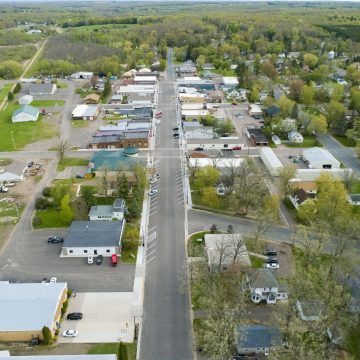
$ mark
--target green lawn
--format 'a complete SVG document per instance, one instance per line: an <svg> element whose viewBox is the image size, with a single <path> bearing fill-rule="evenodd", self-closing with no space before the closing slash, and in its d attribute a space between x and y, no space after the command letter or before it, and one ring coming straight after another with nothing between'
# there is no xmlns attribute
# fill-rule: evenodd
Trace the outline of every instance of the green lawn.
<svg viewBox="0 0 360 360"><path fill-rule="evenodd" d="M8 94L10 90L13 85L14 84L6 84L1 87L0 88L0 104L3 100Z"/></svg>
<svg viewBox="0 0 360 360"><path fill-rule="evenodd" d="M81 158L70 158L64 157L60 162L59 160L57 167L57 171L62 171L68 166L86 166L89 164L89 160Z"/></svg>
<svg viewBox="0 0 360 360"><path fill-rule="evenodd" d="M250 255L249 256L251 263L252 267L255 268L262 268L264 263L264 260L256 256Z"/></svg>
<svg viewBox="0 0 360 360"><path fill-rule="evenodd" d="M302 144L297 143L291 144L292 143L284 144L288 147L295 148L302 148L319 147L323 147L322 144L318 141L316 137L309 135L305 135L304 138L304 140Z"/></svg>
<svg viewBox="0 0 360 360"><path fill-rule="evenodd" d="M114 201L117 198L115 197L98 197L96 196L95 198L97 206L98 205L113 205Z"/></svg>
<svg viewBox="0 0 360 360"><path fill-rule="evenodd" d="M234 70L230 69L216 69L209 71L216 74L218 74L225 76L236 76L236 74Z"/></svg>
<svg viewBox="0 0 360 360"><path fill-rule="evenodd" d="M197 233L191 236L188 241L188 256L191 257L203 257L204 255L204 238L205 234L209 234L211 232L209 231L202 231L204 232ZM199 242L198 239L202 239Z"/></svg>
<svg viewBox="0 0 360 360"><path fill-rule="evenodd" d="M57 85L57 88L61 89L65 89L68 88L68 84L63 82L59 82L55 85Z"/></svg>
<svg viewBox="0 0 360 360"><path fill-rule="evenodd" d="M38 225L33 225L35 229L54 228L62 228L69 227L71 223L63 221L62 217L60 216L59 215L59 211L55 209L48 209L46 210L40 210L36 211L35 216L41 220L41 223Z"/></svg>
<svg viewBox="0 0 360 360"><path fill-rule="evenodd" d="M31 102L31 106L38 107L43 107L60 106L64 106L65 102L64 100L35 100Z"/></svg>
<svg viewBox="0 0 360 360"><path fill-rule="evenodd" d="M21 106L12 102L7 105L4 110L0 112L0 134L6 134L1 137L0 147L0 151L10 151L22 149L25 145L44 139L48 139L54 137L56 132L56 127L48 122L44 122L42 115L41 114L36 122L12 123L11 120L12 113Z"/></svg>
<svg viewBox="0 0 360 360"><path fill-rule="evenodd" d="M106 343L104 344L97 344L93 346L88 350L87 354L117 354L117 348L118 350L119 343ZM132 343L126 343L128 354L128 359L131 360L135 360L136 356L136 350L137 346L136 342Z"/></svg>
<svg viewBox="0 0 360 360"><path fill-rule="evenodd" d="M73 127L79 127L79 128L88 126L89 122L88 120L74 120L70 122Z"/></svg>
<svg viewBox="0 0 360 360"><path fill-rule="evenodd" d="M334 138L344 146L349 147L355 147L357 142L352 139L350 139L345 136L333 136Z"/></svg>
<svg viewBox="0 0 360 360"><path fill-rule="evenodd" d="M131 248L122 249L121 252L121 262L124 263L129 263L133 264L136 263L137 252L138 250L138 246L135 246Z"/></svg>
<svg viewBox="0 0 360 360"><path fill-rule="evenodd" d="M352 185L350 191L350 193L360 193L360 180L356 180Z"/></svg>

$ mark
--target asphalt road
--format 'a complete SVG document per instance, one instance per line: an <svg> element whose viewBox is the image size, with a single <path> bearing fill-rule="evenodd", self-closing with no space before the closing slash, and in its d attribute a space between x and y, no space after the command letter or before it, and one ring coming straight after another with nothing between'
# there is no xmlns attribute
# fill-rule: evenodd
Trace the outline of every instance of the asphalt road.
<svg viewBox="0 0 360 360"><path fill-rule="evenodd" d="M185 212L183 200L182 177L179 152L177 158L160 158L159 162L155 161L158 166L158 172L160 176L157 188L159 192L151 198L150 214L147 240L145 293L140 358L144 360L187 360L192 359L191 346L191 328L189 303L187 288L184 288L182 279L186 271L185 246ZM161 124L157 129L156 146L163 149L171 149L172 155L179 145L177 140L172 139L172 129L176 124L175 95L173 74L171 61L172 55L170 50L168 58L167 79L160 82L159 110L163 112ZM163 150L165 156L168 150Z"/></svg>
<svg viewBox="0 0 360 360"><path fill-rule="evenodd" d="M66 229L24 230L30 227L29 223L25 223L18 227L11 242L9 243L1 257L0 262L0 279L9 281L32 282L40 281L45 277L55 277L60 281L66 281L70 289L76 290L78 292L111 292L122 291L131 292L133 285L135 265L131 264L120 264L116 267L111 266L110 258L104 258L101 265L92 264L88 266L86 258L60 258L61 246L57 244L48 245L47 240L49 236L56 235L64 236Z"/></svg>
<svg viewBox="0 0 360 360"><path fill-rule="evenodd" d="M360 177L360 163L355 154L353 148L346 147L341 144L330 135L326 134L324 135L318 135L319 140L330 153L331 153L340 161L346 166L353 169L354 173L357 177Z"/></svg>

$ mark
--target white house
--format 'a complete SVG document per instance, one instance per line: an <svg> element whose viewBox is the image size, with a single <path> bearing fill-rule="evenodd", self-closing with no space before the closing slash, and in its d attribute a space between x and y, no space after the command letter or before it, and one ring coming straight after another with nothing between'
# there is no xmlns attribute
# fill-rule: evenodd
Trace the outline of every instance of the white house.
<svg viewBox="0 0 360 360"><path fill-rule="evenodd" d="M2 184L12 182L17 182L23 180L23 175L17 175L10 172L4 172L0 171L0 184Z"/></svg>
<svg viewBox="0 0 360 360"><path fill-rule="evenodd" d="M27 34L31 35L34 34L38 34L42 33L42 31L38 29L31 29L27 31Z"/></svg>
<svg viewBox="0 0 360 360"><path fill-rule="evenodd" d="M299 132L295 131L291 131L289 132L288 133L288 140L293 143L302 143L304 139L302 135Z"/></svg>
<svg viewBox="0 0 360 360"><path fill-rule="evenodd" d="M268 304L275 304L277 300L285 301L288 300L288 291L286 286L280 285L270 270L263 268L264 269L259 269L251 275L247 277L247 281L250 291L251 295L251 299L253 303L258 304L262 301L264 301Z"/></svg>
<svg viewBox="0 0 360 360"><path fill-rule="evenodd" d="M199 168L209 166L214 166L221 171L221 169L226 168L232 168L241 166L244 160L244 158L226 158L220 157L212 158L208 157L200 158L196 158L190 157L188 160L190 166Z"/></svg>
<svg viewBox="0 0 360 360"><path fill-rule="evenodd" d="M115 219L118 220L122 220L124 217L125 206L125 202L123 198L118 198L114 201L113 205L104 205L92 206L89 213L89 217L90 221L95 221L100 220L111 221Z"/></svg>
<svg viewBox="0 0 360 360"><path fill-rule="evenodd" d="M349 194L347 198L348 202L352 205L355 206L359 206L360 204L360 194Z"/></svg>
<svg viewBox="0 0 360 360"><path fill-rule="evenodd" d="M99 110L97 105L90 105L82 104L76 106L72 113L72 118L76 120L80 119L81 120L95 120Z"/></svg>
<svg viewBox="0 0 360 360"><path fill-rule="evenodd" d="M260 151L260 157L264 163L266 167L272 176L278 176L279 174L279 169L280 171L283 167L283 166L279 159L271 148L267 147L262 147Z"/></svg>
<svg viewBox="0 0 360 360"><path fill-rule="evenodd" d="M19 108L13 112L12 117L12 122L14 123L18 122L22 122L37 121L38 119L39 114L39 110L36 108L29 105L24 105Z"/></svg>
<svg viewBox="0 0 360 360"><path fill-rule="evenodd" d="M124 219L117 221L73 221L66 235L62 246L61 257L84 257L101 255L109 257L113 254L119 255L121 251L121 240L125 225L125 220Z"/></svg>
<svg viewBox="0 0 360 360"><path fill-rule="evenodd" d="M233 270L240 267L246 267L251 266L251 264L242 234L205 234L205 247L204 249L209 268L212 271Z"/></svg>
<svg viewBox="0 0 360 360"><path fill-rule="evenodd" d="M21 97L18 100L19 104L22 105L29 105L33 100L33 96L29 95L25 95Z"/></svg>
<svg viewBox="0 0 360 360"><path fill-rule="evenodd" d="M73 79L91 79L94 75L94 73L92 72L78 72L71 75L72 80Z"/></svg>
<svg viewBox="0 0 360 360"><path fill-rule="evenodd" d="M333 60L335 57L335 53L332 49L332 51L328 52L328 60Z"/></svg>
<svg viewBox="0 0 360 360"><path fill-rule="evenodd" d="M319 169L327 169L340 168L340 162L328 151L324 149L317 147L313 147L315 148L310 148L303 151L303 156L308 163L310 168Z"/></svg>

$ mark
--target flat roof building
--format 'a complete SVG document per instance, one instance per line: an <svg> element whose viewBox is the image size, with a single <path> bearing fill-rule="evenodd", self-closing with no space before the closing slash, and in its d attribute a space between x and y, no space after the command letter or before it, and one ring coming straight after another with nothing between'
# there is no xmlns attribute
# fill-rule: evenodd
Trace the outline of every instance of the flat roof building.
<svg viewBox="0 0 360 360"><path fill-rule="evenodd" d="M99 110L97 105L88 105L82 104L76 106L72 113L72 118L75 120L95 120Z"/></svg>
<svg viewBox="0 0 360 360"><path fill-rule="evenodd" d="M340 168L340 163L328 150L317 147L306 149L303 152L303 156L308 163L309 163L309 167L316 169L327 169Z"/></svg>

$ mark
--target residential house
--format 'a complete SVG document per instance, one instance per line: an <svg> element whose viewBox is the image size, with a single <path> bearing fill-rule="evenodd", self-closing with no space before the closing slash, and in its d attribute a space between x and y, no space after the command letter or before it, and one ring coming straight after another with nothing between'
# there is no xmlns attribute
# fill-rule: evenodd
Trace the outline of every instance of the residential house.
<svg viewBox="0 0 360 360"><path fill-rule="evenodd" d="M8 281L0 281L0 341L7 342L28 342L35 338L42 339L42 327L47 326L53 335L58 328L61 316L61 309L67 297L67 283L11 283Z"/></svg>
<svg viewBox="0 0 360 360"><path fill-rule="evenodd" d="M57 87L55 83L41 83L39 84L31 84L28 90L29 95L33 95L31 96L38 95L53 95L57 89Z"/></svg>
<svg viewBox="0 0 360 360"><path fill-rule="evenodd" d="M175 72L179 75L177 76L186 75L194 75L198 72L197 71L195 64L190 60L188 60L179 66L175 67Z"/></svg>
<svg viewBox="0 0 360 360"><path fill-rule="evenodd" d="M304 139L302 135L299 132L295 131L291 131L289 132L288 133L288 140L292 143L302 143Z"/></svg>
<svg viewBox="0 0 360 360"><path fill-rule="evenodd" d="M202 66L203 70L208 70L206 71L212 70L216 69L215 68L214 64L212 63L206 63Z"/></svg>
<svg viewBox="0 0 360 360"><path fill-rule="evenodd" d="M309 168L318 169L329 169L340 168L340 163L328 150L317 147L306 149L303 152L303 156L308 163L309 164Z"/></svg>
<svg viewBox="0 0 360 360"><path fill-rule="evenodd" d="M269 326L265 325L236 325L234 331L235 341L238 354L242 355L263 354L268 355L272 348L274 348L282 346L282 338L280 330L276 327Z"/></svg>
<svg viewBox="0 0 360 360"><path fill-rule="evenodd" d="M262 111L259 105L255 104L249 104L248 111L249 115L252 116L260 116L262 115Z"/></svg>
<svg viewBox="0 0 360 360"><path fill-rule="evenodd" d="M85 95L84 102L87 104L98 104L100 100L100 95L95 93L92 93L90 94L86 96Z"/></svg>
<svg viewBox="0 0 360 360"><path fill-rule="evenodd" d="M125 208L126 208L125 200L121 198L116 198L114 201L113 205L102 205L92 206L89 213L89 217L90 221L94 221L101 220L111 221L115 219L118 220L122 220L124 217Z"/></svg>
<svg viewBox="0 0 360 360"><path fill-rule="evenodd" d="M18 100L19 104L22 105L29 105L33 100L33 96L29 95L25 95L21 97Z"/></svg>
<svg viewBox="0 0 360 360"><path fill-rule="evenodd" d="M121 251L121 241L125 226L125 218L118 221L73 221L64 239L60 257L84 257L102 255L110 258L113 254L120 255Z"/></svg>
<svg viewBox="0 0 360 360"><path fill-rule="evenodd" d="M304 321L318 321L323 313L324 311L324 304L321 302L317 300L301 300L297 299L296 302L296 307L298 311L299 315L300 318Z"/></svg>
<svg viewBox="0 0 360 360"><path fill-rule="evenodd" d="M1 169L0 171L0 184L3 184L11 182L17 182L23 180L23 175L20 175L14 174L10 172L3 172Z"/></svg>
<svg viewBox="0 0 360 360"><path fill-rule="evenodd" d="M95 120L98 114L99 110L97 105L88 105L82 104L76 106L72 113L72 119L77 120L88 120L92 121Z"/></svg>
<svg viewBox="0 0 360 360"><path fill-rule="evenodd" d="M247 128L246 130L246 134L253 146L268 146L268 140L260 128Z"/></svg>
<svg viewBox="0 0 360 360"><path fill-rule="evenodd" d="M199 119L207 116L210 114L208 110L181 110L181 114L182 120L197 119Z"/></svg>
<svg viewBox="0 0 360 360"><path fill-rule="evenodd" d="M258 304L264 300L267 304L274 304L278 301L288 301L288 290L286 286L278 282L272 273L269 269L262 268L257 270L247 277L247 284L251 294L251 299L253 303Z"/></svg>
<svg viewBox="0 0 360 360"><path fill-rule="evenodd" d="M205 237L205 249L204 247L205 256L207 260L209 269L212 271L235 270L245 267L250 267L251 264L242 234L206 234Z"/></svg>
<svg viewBox="0 0 360 360"><path fill-rule="evenodd" d="M314 199L314 195L315 194L306 192L304 189L300 188L297 188L292 195L289 195L289 198L292 203L296 209L309 199Z"/></svg>
<svg viewBox="0 0 360 360"><path fill-rule="evenodd" d="M123 100L123 96L122 95L118 95L116 94L112 96L109 102L111 104L121 104Z"/></svg>
<svg viewBox="0 0 360 360"><path fill-rule="evenodd" d="M13 123L22 122L37 121L39 116L39 109L31 106L29 105L24 105L19 108L13 112L12 117L12 121Z"/></svg>

